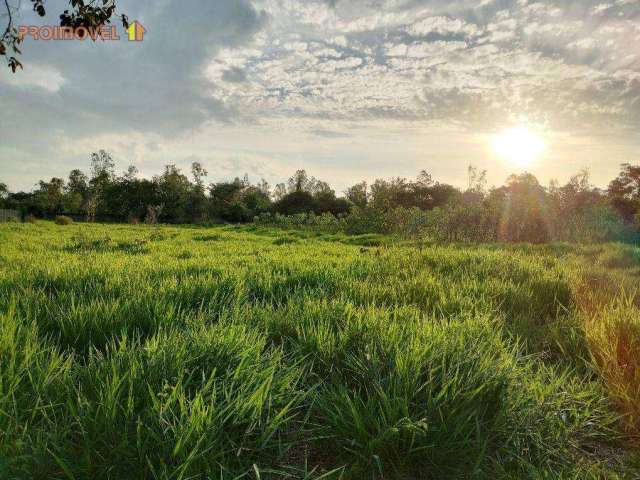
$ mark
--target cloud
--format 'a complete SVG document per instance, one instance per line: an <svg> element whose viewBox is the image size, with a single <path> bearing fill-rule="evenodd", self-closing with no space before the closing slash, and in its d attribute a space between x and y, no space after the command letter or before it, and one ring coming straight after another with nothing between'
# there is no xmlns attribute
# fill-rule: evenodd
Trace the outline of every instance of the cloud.
<svg viewBox="0 0 640 480"><path fill-rule="evenodd" d="M435 16L425 18L409 26L407 30L410 35L417 36L426 36L430 34L449 35L453 35L460 34L466 36L472 36L478 33L478 28L475 24L470 24L461 19L455 18L450 18L442 16Z"/></svg>
<svg viewBox="0 0 640 480"><path fill-rule="evenodd" d="M320 129L312 129L310 132L312 135L324 138L349 138L350 136L349 134L342 132Z"/></svg>
<svg viewBox="0 0 640 480"><path fill-rule="evenodd" d="M247 81L247 76L244 70L240 68L236 67L231 67L228 69L223 71L222 76L222 80L232 83L241 83Z"/></svg>
<svg viewBox="0 0 640 480"><path fill-rule="evenodd" d="M36 64L25 71L18 74L6 75L0 76L0 82L10 86L25 89L35 87L50 93L54 93L59 91L61 87L65 84L66 80L58 69L49 66Z"/></svg>
<svg viewBox="0 0 640 480"><path fill-rule="evenodd" d="M175 134L198 126L212 118L230 122L237 112L230 106L208 95L208 84L204 78L202 70L208 61L223 47L236 47L249 41L266 25L266 14L255 9L247 0L230 0L203 3L195 0L180 1L180 6L166 2L118 2L119 8L141 21L147 30L146 39L141 43L117 42L37 42L26 39L24 60L26 73L12 81L10 89L3 97L15 95L16 83L29 86L30 78L39 78L42 72L60 72L59 78L64 78L64 83L50 75L39 83L48 85L47 90L57 92L60 96L46 100L53 109L59 110L63 117L95 117L97 121L92 123L99 129L148 131ZM32 110L32 115L38 115L40 106L26 102L25 107Z"/></svg>
<svg viewBox="0 0 640 480"><path fill-rule="evenodd" d="M613 4L609 3L603 3L597 5L593 7L591 11L593 15L599 15L604 13L608 10L613 7Z"/></svg>
<svg viewBox="0 0 640 480"><path fill-rule="evenodd" d="M221 134L215 146L205 141L212 133L243 129L237 138L252 145L266 128L291 133L281 138L286 144L300 142L300 151L319 148L308 139L344 145L345 130L353 140L355 133L337 127L345 121L382 136L415 128L450 128L481 132L498 128L523 117L555 130L586 135L606 131L618 135L640 128L640 54L628 46L640 43L640 4L635 0L400 0L253 0L183 1L121 0L118 7L145 26L147 33L144 42L25 42L24 53L25 71L14 76L0 71L0 132L0 164L22 178L24 165L36 166L53 156L62 164L87 161L81 151L96 148L114 148L125 162L164 161L167 153L187 149L179 158L195 155L207 159L202 150L222 147L229 137ZM261 166L274 161L276 148L265 141L260 148L235 158L260 158ZM48 22L54 22L56 8L63 9L66 1L51 0ZM229 152L215 158L231 169L242 166L226 160L234 156ZM25 9L24 22L40 21ZM184 143L195 134L199 140Z"/></svg>

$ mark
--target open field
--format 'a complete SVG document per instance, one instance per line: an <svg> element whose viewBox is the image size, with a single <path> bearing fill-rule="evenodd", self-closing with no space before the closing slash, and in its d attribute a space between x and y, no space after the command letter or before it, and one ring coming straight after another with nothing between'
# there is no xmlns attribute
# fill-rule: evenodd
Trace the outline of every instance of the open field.
<svg viewBox="0 0 640 480"><path fill-rule="evenodd" d="M640 322L635 289L640 272L640 249L621 245L527 245L445 246L396 243L390 238L372 235L356 237L272 230L258 227L163 227L83 224L62 226L44 223L0 225L0 479L222 479L245 478L530 479L640 478L640 461L636 452L640 425Z"/></svg>

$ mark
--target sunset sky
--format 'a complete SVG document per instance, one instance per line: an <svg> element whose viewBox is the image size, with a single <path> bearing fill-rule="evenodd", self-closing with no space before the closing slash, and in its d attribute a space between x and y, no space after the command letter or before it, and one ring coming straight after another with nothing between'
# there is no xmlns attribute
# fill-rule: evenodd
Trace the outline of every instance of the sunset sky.
<svg viewBox="0 0 640 480"><path fill-rule="evenodd" d="M25 41L23 52L24 71L13 74L5 66L0 72L0 178L11 190L30 189L38 179L65 176L75 167L88 171L89 153L102 148L112 153L120 171L133 163L144 177L160 173L164 164L173 163L187 171L191 162L199 161L208 169L210 182L248 174L253 181L263 177L274 185L301 167L340 191L356 181L395 176L415 177L420 170L428 170L437 180L463 186L469 164L488 170L489 184L502 184L509 173L530 170L545 184L554 177L561 181L587 166L596 185L605 186L624 162L640 162L640 0L591 1L463 0L287 0L151 1L118 1L119 10L140 21L147 31L143 42L128 42L120 24L121 41ZM54 24L68 2L48 0L45 20L39 20L25 0L17 24Z"/></svg>

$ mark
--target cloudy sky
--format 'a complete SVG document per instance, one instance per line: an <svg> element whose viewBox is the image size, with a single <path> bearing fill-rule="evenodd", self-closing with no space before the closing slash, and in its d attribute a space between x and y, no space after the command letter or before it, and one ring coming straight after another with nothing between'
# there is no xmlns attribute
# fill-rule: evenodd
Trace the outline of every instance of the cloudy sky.
<svg viewBox="0 0 640 480"><path fill-rule="evenodd" d="M207 167L211 181L248 173L254 181L262 177L275 184L300 168L331 183L338 191L359 180L396 176L413 177L424 168L438 180L464 186L468 164L487 169L490 183L501 184L509 173L523 170L495 152L495 136L512 127L525 128L545 141L544 152L526 167L545 183L554 177L562 181L582 168L589 167L594 182L604 186L616 173L621 162L640 162L640 0L215 0L125 0L118 2L119 10L140 21L148 31L143 42L24 41L22 60L26 69L14 75L6 68L0 71L0 177L12 190L30 189L38 179L65 175L73 168L88 169L89 153L101 148L112 152L121 171L133 163L147 177L159 173L165 164L172 163L186 169L197 159ZM53 24L68 2L48 0L48 16L41 22L24 2L17 24Z"/></svg>

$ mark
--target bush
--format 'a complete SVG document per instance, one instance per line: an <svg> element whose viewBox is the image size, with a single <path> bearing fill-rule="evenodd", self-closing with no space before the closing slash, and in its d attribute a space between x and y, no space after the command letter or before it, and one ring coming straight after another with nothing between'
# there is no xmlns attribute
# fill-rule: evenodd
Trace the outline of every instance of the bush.
<svg viewBox="0 0 640 480"><path fill-rule="evenodd" d="M57 217L56 215L54 222L58 225L69 225L73 224L73 220L69 217L62 215L58 215Z"/></svg>
<svg viewBox="0 0 640 480"><path fill-rule="evenodd" d="M357 235L359 234L372 233L388 233L388 224L385 224L384 214L380 211L372 208L364 208L354 207L351 212L346 218L346 224L345 233Z"/></svg>
<svg viewBox="0 0 640 480"><path fill-rule="evenodd" d="M421 234L433 240L451 242L489 242L498 240L499 228L499 218L489 210L481 205L473 204L464 205L458 204L448 204L442 207L435 208L427 217L421 226Z"/></svg>
<svg viewBox="0 0 640 480"><path fill-rule="evenodd" d="M25 221L26 223L35 224L37 223L37 219L34 215L30 214L26 216Z"/></svg>
<svg viewBox="0 0 640 480"><path fill-rule="evenodd" d="M259 225L276 227L286 229L309 229L329 233L337 233L345 231L346 227L344 218L338 218L328 212L321 215L317 215L313 213L305 214L303 213L289 216L278 214L272 215L268 213L264 213L254 218L254 223Z"/></svg>
<svg viewBox="0 0 640 480"><path fill-rule="evenodd" d="M585 206L578 210L565 213L554 213L549 222L553 239L557 240L586 243L617 241L633 243L638 242L638 228L632 224L625 224L622 217L609 205L598 204Z"/></svg>
<svg viewBox="0 0 640 480"><path fill-rule="evenodd" d="M576 242L596 242L619 241L633 243L638 241L638 228L632 225L625 225L610 207L598 205L580 211L563 214L551 214L547 217L542 217L536 212L530 216L526 213L516 212L505 218L503 209L489 203L477 202L451 203L427 211L417 208L397 208L385 210L376 208L353 206L348 214L335 215L328 213L317 215L313 213L281 214L262 214L253 218L256 224L286 229L309 229L325 233L344 233L349 235L378 234L393 234L406 238L425 238L439 242L473 242L482 243L498 241L544 243L550 240Z"/></svg>

